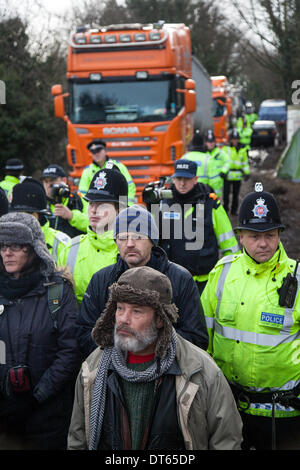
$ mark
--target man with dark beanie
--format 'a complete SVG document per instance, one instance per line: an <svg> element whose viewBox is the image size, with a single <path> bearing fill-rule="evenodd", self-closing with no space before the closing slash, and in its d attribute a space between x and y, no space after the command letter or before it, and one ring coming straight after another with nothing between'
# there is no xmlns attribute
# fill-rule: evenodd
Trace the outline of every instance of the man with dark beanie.
<svg viewBox="0 0 300 470"><path fill-rule="evenodd" d="M198 450L203 449L226 450L239 450L241 441L241 420L228 384L220 370L208 354L177 335L172 325L178 319L177 307L172 301L172 286L167 276L147 266L128 269L109 289L110 293L105 309L93 328L93 337L98 346L83 364L77 379L74 404L68 439L68 450L150 450L170 449L175 450Z"/></svg>
<svg viewBox="0 0 300 470"><path fill-rule="evenodd" d="M67 265L70 269L73 275L75 283L75 290L78 303L80 305L87 287L94 273L99 270L116 262L118 251L113 235L113 227L114 221L121 208L127 207L128 197L128 186L126 180L120 171L112 169L104 169L97 172L94 176L90 185L89 189L84 198L88 203L88 208L89 226L86 234L74 237L61 253L58 258L58 265L63 266Z"/></svg>
<svg viewBox="0 0 300 470"><path fill-rule="evenodd" d="M81 304L78 320L78 336L80 352L86 357L96 348L96 344L91 336L91 332L108 299L108 287L117 281L120 275L129 269L146 265L164 274L170 279L173 291L173 301L177 306L179 315L174 328L179 334L199 347L206 349L208 344L208 334L197 287L190 273L183 267L169 261L164 250L158 246L158 229L152 214L139 205L134 205L119 212L114 223L114 236L119 252L116 263L99 270L93 276L87 288Z"/></svg>

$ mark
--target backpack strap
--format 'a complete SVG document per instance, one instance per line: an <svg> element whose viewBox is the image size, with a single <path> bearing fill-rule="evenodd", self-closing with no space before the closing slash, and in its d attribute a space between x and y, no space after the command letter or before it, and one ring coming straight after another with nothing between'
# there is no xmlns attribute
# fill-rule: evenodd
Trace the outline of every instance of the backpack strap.
<svg viewBox="0 0 300 470"><path fill-rule="evenodd" d="M57 313L61 306L61 302L63 294L63 283L52 283L48 285L48 305L50 312L51 315L53 319L54 328L57 329Z"/></svg>

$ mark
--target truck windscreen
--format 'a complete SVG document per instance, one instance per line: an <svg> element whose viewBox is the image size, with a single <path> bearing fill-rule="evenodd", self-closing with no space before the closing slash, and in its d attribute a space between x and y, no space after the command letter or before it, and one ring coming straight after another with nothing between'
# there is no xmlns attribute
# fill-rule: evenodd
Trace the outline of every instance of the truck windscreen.
<svg viewBox="0 0 300 470"><path fill-rule="evenodd" d="M272 106L268 107L262 107L261 105L258 115L260 120L286 121L287 117L287 112L285 106L279 107Z"/></svg>
<svg viewBox="0 0 300 470"><path fill-rule="evenodd" d="M224 97L218 97L213 99L213 117L219 117L223 116L225 108L225 105L226 101Z"/></svg>
<svg viewBox="0 0 300 470"><path fill-rule="evenodd" d="M82 81L70 82L69 118L74 123L82 123L86 124L90 123L121 123L144 122L171 120L176 116L176 107L178 110L178 102L176 106L176 88L174 79L166 78L167 79L148 80L108 81L93 82Z"/></svg>

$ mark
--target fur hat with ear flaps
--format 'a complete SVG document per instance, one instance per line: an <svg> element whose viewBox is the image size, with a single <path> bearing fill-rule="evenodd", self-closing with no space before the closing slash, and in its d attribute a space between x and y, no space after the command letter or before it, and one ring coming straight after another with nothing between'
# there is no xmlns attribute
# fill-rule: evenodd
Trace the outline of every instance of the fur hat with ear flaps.
<svg viewBox="0 0 300 470"><path fill-rule="evenodd" d="M0 217L0 243L5 244L13 244L30 245L41 262L40 273L46 277L55 272L55 263L48 250L42 230L38 221L33 215L21 212L11 212Z"/></svg>
<svg viewBox="0 0 300 470"><path fill-rule="evenodd" d="M143 267L131 268L121 275L118 281L109 287L110 295L103 312L97 321L92 334L94 340L102 349L114 346L114 338L115 316L117 302L121 302L143 306L149 306L153 308L157 316L163 323L162 329L160 328L155 350L155 355L161 358L165 355L171 341L172 329L172 323L176 323L178 316L178 310L175 304L171 303L172 299L172 288L171 283L168 277L158 271L144 265Z"/></svg>

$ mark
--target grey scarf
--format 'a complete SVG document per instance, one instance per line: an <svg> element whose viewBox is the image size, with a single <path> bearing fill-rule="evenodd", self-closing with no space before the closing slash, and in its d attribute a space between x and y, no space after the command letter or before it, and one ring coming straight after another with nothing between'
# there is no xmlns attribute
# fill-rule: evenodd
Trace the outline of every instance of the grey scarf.
<svg viewBox="0 0 300 470"><path fill-rule="evenodd" d="M124 379L133 383L154 381L168 371L174 361L176 352L176 334L174 328L172 328L172 337L171 342L165 355L162 359L157 358L151 366L144 371L135 371L127 368L126 363L126 359L121 351L114 347L105 348L102 355L95 380L91 403L90 426L90 435L89 450L96 450L100 439L104 414L106 397L107 385L108 369L111 363L117 373Z"/></svg>

